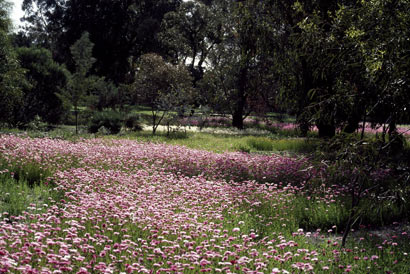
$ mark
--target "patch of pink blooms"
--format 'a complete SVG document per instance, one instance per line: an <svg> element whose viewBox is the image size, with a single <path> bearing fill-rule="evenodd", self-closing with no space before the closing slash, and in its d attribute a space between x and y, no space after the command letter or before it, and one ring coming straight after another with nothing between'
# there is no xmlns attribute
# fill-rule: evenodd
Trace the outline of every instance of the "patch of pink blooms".
<svg viewBox="0 0 410 274"><path fill-rule="evenodd" d="M260 184L253 181L238 183L208 178L221 176L223 169L216 168L216 176L200 175L187 177L183 174L195 168L188 160L182 165L176 162L186 157L194 161L193 157L200 161L198 168L204 163L211 165L217 163L230 169L236 166L226 164L228 160L234 161L237 154L205 160L211 154L163 145L145 144L129 141L85 140L75 143L58 140L21 138L13 136L1 136L0 149L7 161L35 162L42 167L55 167L55 174L49 178L57 184L56 189L65 193L64 201L50 206L32 204L21 216L8 218L0 222L0 272L39 273L117 273L121 271L127 273L169 273L191 271L232 273L236 271L243 273L264 273L271 271L274 254L280 260L287 247L293 247L294 243L279 235L273 235L269 238L259 239L255 230L234 230L234 235L225 229L224 214L242 214L242 206L259 204L261 199L265 201L270 200L274 207L288 201L297 189L290 186ZM237 160L239 165L255 168L256 157ZM275 158L270 162L262 157L261 164L283 163ZM243 223L231 224L239 229ZM184 165L191 165L188 169L183 169ZM46 213L37 213L41 208Z"/></svg>
<svg viewBox="0 0 410 274"><path fill-rule="evenodd" d="M288 239L280 233L260 236L257 227L250 227L241 220L225 217L251 215L267 226L279 220L285 228L291 220L283 216L291 209L293 199L303 191L303 180L309 175L307 169L301 170L306 161L280 156L262 156L237 153L219 154L160 144L141 143L129 140L110 140L94 139L71 142L60 140L40 139L12 136L0 136L0 154L11 165L23 165L31 162L55 173L48 179L56 184L56 189L65 194L63 200L47 204L33 204L20 216L10 216L6 213L0 213L0 259L0 273L184 273L188 272L233 273L282 273L321 270L324 262L319 263L321 251L301 249L297 241L306 237L319 237L318 233L304 233L302 229ZM256 209L263 203L269 203L273 218L265 221ZM286 176L299 183L299 187L281 180ZM325 199L331 201L334 197L330 188L328 195ZM260 184L257 180L271 183ZM379 259L372 256L372 262Z"/></svg>
<svg viewBox="0 0 410 274"><path fill-rule="evenodd" d="M209 179L220 179L237 181L254 180L261 182L303 182L307 177L306 173L300 171L306 163L306 159L298 159L276 155L255 155L244 153L228 153L220 154L199 150L194 150L179 146L172 146L164 144L150 144L128 140L114 140L92 139L74 143L66 141L43 138L36 139L13 136L0 136L0 151L6 160L22 165L28 162L36 162L44 168L61 170L66 166L104 167L121 169L125 171L153 168L164 171L183 174L187 176L203 175Z"/></svg>

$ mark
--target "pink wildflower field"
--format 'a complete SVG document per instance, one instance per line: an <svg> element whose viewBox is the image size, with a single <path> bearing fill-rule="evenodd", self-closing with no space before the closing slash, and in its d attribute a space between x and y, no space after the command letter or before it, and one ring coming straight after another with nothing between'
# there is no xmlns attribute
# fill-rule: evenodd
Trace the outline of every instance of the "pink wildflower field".
<svg viewBox="0 0 410 274"><path fill-rule="evenodd" d="M63 194L60 201L44 201L31 205L19 216L11 216L6 212L0 212L0 273L248 273L368 273L394 273L394 264L408 262L407 255L397 243L397 234L392 234L385 238L370 253L356 240L350 248L340 248L340 239L329 231L305 231L297 226L291 212L299 196L303 196L306 180L316 173L306 167L307 160L274 155L255 155L243 153L229 153L219 154L182 147L125 140L86 139L73 142L55 139L2 135L0 139L0 155L11 167L0 171L3 175L11 172L11 168L31 164L52 174L44 182ZM336 197L344 191L342 189L322 189L322 196L314 201L330 209L334 206ZM399 236L409 239L405 232L398 232Z"/></svg>

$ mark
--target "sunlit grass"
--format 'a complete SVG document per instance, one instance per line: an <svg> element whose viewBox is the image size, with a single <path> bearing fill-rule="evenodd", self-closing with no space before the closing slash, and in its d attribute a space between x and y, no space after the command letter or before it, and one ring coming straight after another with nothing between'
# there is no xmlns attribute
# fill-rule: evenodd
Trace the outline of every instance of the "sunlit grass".
<svg viewBox="0 0 410 274"><path fill-rule="evenodd" d="M183 131L172 133L168 137L166 132L159 132L153 136L151 132L146 131L131 133L122 137L131 138L142 141L148 142L163 143L185 146L189 148L210 151L218 153L239 151L242 152L280 152L307 153L312 152L316 149L317 143L315 140L310 140L302 138L288 139L282 139L281 136L269 134L265 135L268 137L215 133L195 132ZM107 138L117 138L113 136Z"/></svg>

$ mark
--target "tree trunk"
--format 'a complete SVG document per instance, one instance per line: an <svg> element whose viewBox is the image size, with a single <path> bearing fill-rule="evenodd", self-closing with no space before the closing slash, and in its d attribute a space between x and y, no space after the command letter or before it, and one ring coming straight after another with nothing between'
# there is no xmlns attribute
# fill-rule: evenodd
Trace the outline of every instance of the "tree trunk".
<svg viewBox="0 0 410 274"><path fill-rule="evenodd" d="M304 115L305 107L309 105L309 98L308 94L313 85L313 78L311 74L311 70L309 68L307 61L302 56L301 61L302 68L301 66L301 85L299 88L301 91L298 102L298 108L297 119L301 133L301 137L306 137L309 130L309 124L308 120Z"/></svg>
<svg viewBox="0 0 410 274"><path fill-rule="evenodd" d="M77 136L78 134L78 109L76 105L75 107L75 132Z"/></svg>
<svg viewBox="0 0 410 274"><path fill-rule="evenodd" d="M155 135L156 133L156 128L157 130L156 123L156 116L157 116L154 110L152 110L152 134Z"/></svg>
<svg viewBox="0 0 410 274"><path fill-rule="evenodd" d="M302 137L306 137L310 127L309 122L305 119L301 117L303 117L301 113L299 113L298 116L297 120L297 124L299 125L300 134Z"/></svg>
<svg viewBox="0 0 410 274"><path fill-rule="evenodd" d="M235 110L233 115L233 119L232 123L233 127L235 127L239 129L243 129L243 106L239 106L241 105L238 101L238 103Z"/></svg>
<svg viewBox="0 0 410 274"><path fill-rule="evenodd" d="M234 110L233 117L232 125L237 128L239 129L243 129L243 120L244 112L246 101L246 96L247 72L247 68L244 64L243 67L240 69L238 83L238 96L237 96Z"/></svg>
<svg viewBox="0 0 410 274"><path fill-rule="evenodd" d="M397 124L395 120L396 119L391 119L390 123L389 124L388 136L389 138L389 149L393 154L397 155L400 153L399 152L403 151L404 147L404 141L405 139L398 133L397 128Z"/></svg>
<svg viewBox="0 0 410 274"><path fill-rule="evenodd" d="M393 138L397 133L397 127L395 121L392 119L391 118L389 125L389 131L388 129L389 138Z"/></svg>
<svg viewBox="0 0 410 274"><path fill-rule="evenodd" d="M355 99L353 109L349 114L348 118L347 119L347 125L343 128L343 132L348 133L348 134L353 133L357 130L358 130L361 119L362 117L363 119L363 125L365 125L367 117L366 104L366 102L363 102L359 96L356 96Z"/></svg>
<svg viewBox="0 0 410 274"><path fill-rule="evenodd" d="M319 137L322 138L331 138L335 136L336 130L335 126L327 123L317 123L317 127L319 132Z"/></svg>
<svg viewBox="0 0 410 274"><path fill-rule="evenodd" d="M358 127L360 120L358 119L350 119L347 121L347 125L343 128L343 132L350 134L355 132L358 128Z"/></svg>

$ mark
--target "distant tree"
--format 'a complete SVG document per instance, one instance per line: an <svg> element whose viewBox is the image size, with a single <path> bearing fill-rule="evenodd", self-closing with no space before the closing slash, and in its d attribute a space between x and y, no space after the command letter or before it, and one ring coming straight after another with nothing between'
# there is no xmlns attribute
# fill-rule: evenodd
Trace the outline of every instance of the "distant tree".
<svg viewBox="0 0 410 274"><path fill-rule="evenodd" d="M89 92L90 96L89 104L90 108L95 109L101 111L105 109L110 108L114 110L123 106L123 102L128 98L120 98L120 91L118 87L111 81L105 79L104 77L92 76L90 86Z"/></svg>
<svg viewBox="0 0 410 274"><path fill-rule="evenodd" d="M194 79L194 87L203 76L208 55L215 45L220 43L223 35L222 30L220 14L214 12L213 7L205 5L196 1L183 2L176 11L172 11L165 14L162 24L161 31L159 34L160 40L168 50L168 54L178 62L182 62L187 63L190 71Z"/></svg>
<svg viewBox="0 0 410 274"><path fill-rule="evenodd" d="M344 16L343 19L349 22L351 26L348 33L351 43L355 45L360 51L362 55L364 67L362 74L368 82L373 84L373 88L367 100L366 113L370 120L375 124L385 124L391 140L397 138L397 124L410 121L410 43L406 37L410 37L410 12L410 2L405 0L393 0L385 1L377 0L370 3L364 2L360 5L353 7L346 7L343 11Z"/></svg>
<svg viewBox="0 0 410 274"><path fill-rule="evenodd" d="M140 59L135 81L134 86L137 103L150 106L152 114L152 126L154 135L159 125L167 113L173 110L192 104L193 98L192 79L184 64L173 65L164 61L162 57L156 54L144 54Z"/></svg>
<svg viewBox="0 0 410 274"><path fill-rule="evenodd" d="M26 48L33 46L35 43L36 42L32 40L32 37L28 36L27 33L21 30L19 32L15 33L15 32L11 34L11 38L13 46L13 47L17 48L22 47L28 47Z"/></svg>
<svg viewBox="0 0 410 274"><path fill-rule="evenodd" d="M58 62L65 63L71 71L75 65L71 59L69 46L79 39L79 35L86 31L90 33L90 38L94 43L94 56L97 60L93 67L92 73L112 81L117 85L124 82L127 74L131 69L128 59L132 57L135 62L141 54L152 52L162 53L166 50L157 38L163 17L167 12L176 10L182 1L178 0L127 0L115 1L99 0L81 1L69 0L65 1L57 0L24 0L22 9L26 12L25 21L29 24L27 28L28 35L38 44L50 49Z"/></svg>
<svg viewBox="0 0 410 274"><path fill-rule="evenodd" d="M275 61L272 69L280 82L281 96L287 107L295 112L302 127L307 124L317 125L320 137L331 137L335 135L337 127L348 133L354 132L362 121L370 120L388 124L389 131L394 132L397 123L407 115L409 106L408 87L409 44L401 38L408 36L409 16L400 10L409 10L409 1L357 1L353 0L335 1L315 0L317 1L278 1L272 10L277 11L271 15L276 16L282 25L271 25L271 36L275 37L269 47L275 49Z"/></svg>
<svg viewBox="0 0 410 274"><path fill-rule="evenodd" d="M223 106L232 116L232 125L237 128L243 129L243 120L253 111L255 111L255 106L260 104L262 98L262 94L266 91L266 87L263 83L264 73L261 69L264 60L259 49L264 37L261 33L263 24L260 24L261 15L265 7L263 1L255 1L237 2L231 1L219 0L212 2L211 8L216 17L220 19L221 33L223 33L221 40L212 47L207 57L209 66L203 80L200 84L202 91L210 104ZM206 96L206 88L213 95ZM225 103L219 103L213 99L218 98L219 102Z"/></svg>
<svg viewBox="0 0 410 274"><path fill-rule="evenodd" d="M79 108L80 104L85 104L85 100L88 94L90 89L94 85L94 80L92 77L88 77L88 73L91 68L96 60L92 55L93 44L89 38L89 34L86 32L82 34L80 39L73 44L70 48L71 53L75 64L75 71L70 78L68 84L66 91L60 94L60 98L64 99L70 103L74 108L75 119L76 129L76 135L78 132L78 122Z"/></svg>
<svg viewBox="0 0 410 274"><path fill-rule="evenodd" d="M6 123L10 126L15 126L18 122L14 114L16 109L19 107L22 101L22 87L27 84L24 79L24 70L21 69L17 61L15 53L10 41L9 34L11 23L8 16L10 8L9 3L3 0L0 0L0 123Z"/></svg>
<svg viewBox="0 0 410 274"><path fill-rule="evenodd" d="M49 51L43 48L23 48L17 48L17 54L19 63L26 71L26 78L30 86L23 89L24 95L24 100L18 112L20 121L26 123L30 122L37 114L43 121L53 124L59 123L67 111L67 107L63 104L62 100L58 97L57 93L62 93L67 84L69 75L68 71L62 66L54 62Z"/></svg>

